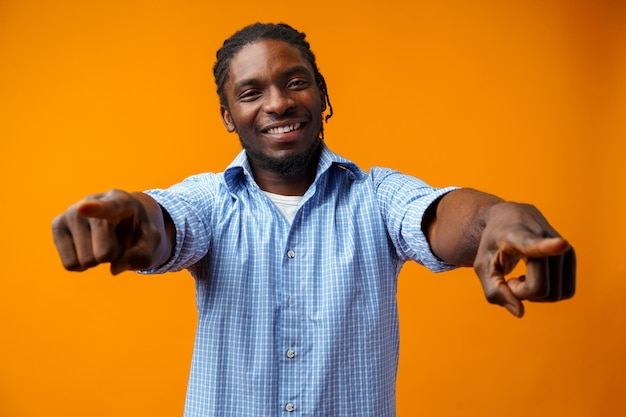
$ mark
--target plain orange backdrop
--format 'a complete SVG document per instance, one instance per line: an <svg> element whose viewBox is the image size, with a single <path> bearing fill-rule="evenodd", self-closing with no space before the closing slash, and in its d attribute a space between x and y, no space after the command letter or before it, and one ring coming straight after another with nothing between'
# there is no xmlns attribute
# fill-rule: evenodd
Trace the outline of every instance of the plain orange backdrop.
<svg viewBox="0 0 626 417"><path fill-rule="evenodd" d="M81 274L64 272L53 246L50 229L52 218L81 197L115 187L131 190L168 186L196 172L221 171L240 149L236 136L228 135L221 124L211 71L216 48L237 29L255 21L285 21L306 32L328 83L335 114L325 130L328 145L367 169L374 165L395 167L438 186L457 185L487 190L508 199L534 203L578 250L578 292L574 299L558 304L527 304L527 316L520 321L486 302L473 272L467 269L435 275L411 263L400 275L401 350L397 392L398 416L553 416L586 417L626 415L626 309L626 2L617 0L525 1L325 1L298 3L281 1L1 0L0 5L0 173L2 177L0 243L3 262L0 278L0 417L94 417L181 416L196 324L193 280L186 272L146 278L129 272L113 278L105 265Z"/></svg>

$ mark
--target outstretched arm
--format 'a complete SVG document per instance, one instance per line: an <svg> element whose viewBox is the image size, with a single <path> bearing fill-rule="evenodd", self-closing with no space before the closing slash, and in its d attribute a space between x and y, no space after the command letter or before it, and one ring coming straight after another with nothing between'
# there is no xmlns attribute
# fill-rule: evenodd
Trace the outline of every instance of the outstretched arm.
<svg viewBox="0 0 626 417"><path fill-rule="evenodd" d="M489 302L503 306L515 316L522 317L525 311L521 300L540 301L558 301L574 296L576 262L574 249L552 228L542 214L534 206L503 201L495 196L470 189L459 189L446 194L427 214L422 225L434 253L445 262L460 266L473 266L480 280L486 297ZM521 259L526 263L526 275L518 278L505 279Z"/></svg>
<svg viewBox="0 0 626 417"><path fill-rule="evenodd" d="M110 262L112 274L117 274L123 271L145 269L159 266L168 260L175 245L175 229L172 221L155 200L143 193L129 193L119 190L112 190L106 193L90 196L70 207L53 221L53 235L55 244L65 268L74 271L83 271L102 263Z"/></svg>

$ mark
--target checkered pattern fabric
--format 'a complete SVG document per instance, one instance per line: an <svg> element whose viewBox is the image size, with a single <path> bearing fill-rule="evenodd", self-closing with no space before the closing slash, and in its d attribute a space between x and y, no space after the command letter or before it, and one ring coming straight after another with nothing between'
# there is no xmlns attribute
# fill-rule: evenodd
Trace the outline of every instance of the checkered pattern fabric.
<svg viewBox="0 0 626 417"><path fill-rule="evenodd" d="M291 225L255 182L243 150L224 172L196 175L168 189L148 191L169 213L177 227L175 254L168 263L150 273L189 269L196 281L199 318L185 410L185 417L232 416L335 416L382 417L395 415L395 388L399 342L396 294L398 273L405 261L414 260L436 272L452 268L433 256L421 228L422 215L430 203L453 188L435 189L420 180L389 169L373 168L368 174L349 161L331 152L324 144L315 181L306 193Z"/></svg>

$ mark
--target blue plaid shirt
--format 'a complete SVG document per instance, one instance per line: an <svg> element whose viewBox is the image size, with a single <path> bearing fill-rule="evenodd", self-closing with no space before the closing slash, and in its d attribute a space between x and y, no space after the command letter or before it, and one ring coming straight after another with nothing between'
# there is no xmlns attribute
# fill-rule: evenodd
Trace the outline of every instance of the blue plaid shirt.
<svg viewBox="0 0 626 417"><path fill-rule="evenodd" d="M452 268L433 256L421 228L422 215L429 204L452 188L434 189L417 179L389 169L373 168L368 175L351 162L333 153L324 144L315 180L306 193L291 225L255 182L243 150L224 172L195 175L168 189L147 191L169 212L176 226L176 247L171 261L152 273L189 269L196 281L199 320L188 388L185 417L230 416L321 416L382 417L395 415L395 385L398 360L399 338L396 296L398 274L405 260L414 260L434 271Z"/></svg>

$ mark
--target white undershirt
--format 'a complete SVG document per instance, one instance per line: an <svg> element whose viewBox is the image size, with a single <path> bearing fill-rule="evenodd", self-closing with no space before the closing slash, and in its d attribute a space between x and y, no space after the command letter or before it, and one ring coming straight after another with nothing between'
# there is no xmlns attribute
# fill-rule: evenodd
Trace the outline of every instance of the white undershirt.
<svg viewBox="0 0 626 417"><path fill-rule="evenodd" d="M279 209L291 225L295 214L300 206L303 196L287 196L263 191L270 199Z"/></svg>

